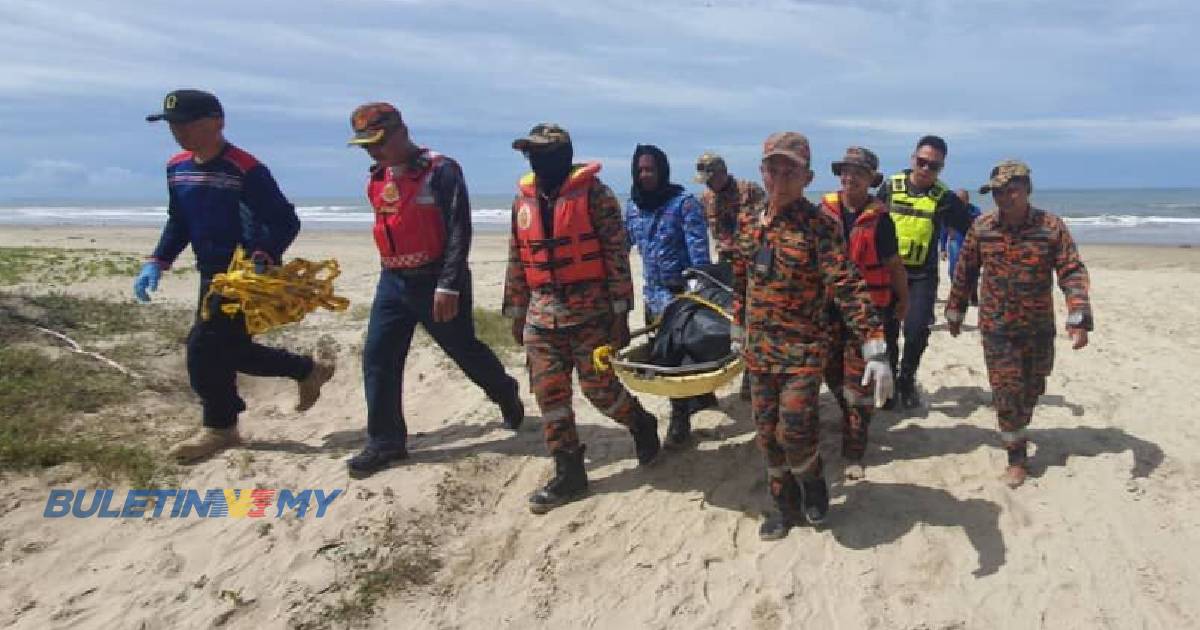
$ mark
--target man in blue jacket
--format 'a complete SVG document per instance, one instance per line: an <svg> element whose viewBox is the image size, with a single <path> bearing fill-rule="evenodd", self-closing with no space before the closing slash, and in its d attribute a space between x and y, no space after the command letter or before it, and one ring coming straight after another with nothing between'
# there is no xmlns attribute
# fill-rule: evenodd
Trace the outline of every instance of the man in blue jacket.
<svg viewBox="0 0 1200 630"><path fill-rule="evenodd" d="M322 385L334 375L334 358L302 356L254 343L247 331L242 313L229 318L220 311L221 297L203 302L214 274L225 272L238 245L250 254L259 273L279 262L301 227L294 208L282 194L268 169L251 155L224 140L224 113L216 96L199 90L175 90L165 97L162 112L145 117L150 122L166 120L175 139L183 150L167 162L168 196L168 218L155 251L143 265L134 285L135 298L144 303L149 301L148 291L156 291L163 270L169 269L184 248L191 244L201 277L196 318L187 340L187 365L192 388L203 401L203 428L198 435L173 447L170 452L181 464L203 459L240 442L237 427L238 414L246 408L236 389L237 372L259 376L284 376L296 380L300 391L296 411L305 411L317 401ZM199 313L209 308L207 321Z"/></svg>
<svg viewBox="0 0 1200 630"><path fill-rule="evenodd" d="M666 154L655 145L638 145L632 158L631 173L633 182L625 213L627 229L632 244L636 244L641 254L644 280L645 315L648 323L656 320L676 295L684 291L683 270L710 263L707 224L703 207L697 199L677 184L670 182L670 167ZM665 446L678 448L690 437L690 417L693 412L716 405L716 399L713 393L690 398L671 399L672 410Z"/></svg>

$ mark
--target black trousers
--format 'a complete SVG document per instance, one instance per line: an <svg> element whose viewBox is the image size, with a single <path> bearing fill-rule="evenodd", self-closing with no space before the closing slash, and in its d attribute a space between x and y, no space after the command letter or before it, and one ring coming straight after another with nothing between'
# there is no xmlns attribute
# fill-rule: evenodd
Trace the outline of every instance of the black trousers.
<svg viewBox="0 0 1200 630"><path fill-rule="evenodd" d="M236 425L238 414L247 408L238 393L236 379L238 372L255 376L284 377L302 381L314 367L311 358L255 343L246 330L244 317L240 312L232 318L220 311L220 305L229 301L215 297L205 304L204 299L212 279L212 275L202 275L196 317L187 340L187 366L191 386L203 403L203 426L214 428L228 428ZM206 322L199 314L203 308L208 308L210 317Z"/></svg>

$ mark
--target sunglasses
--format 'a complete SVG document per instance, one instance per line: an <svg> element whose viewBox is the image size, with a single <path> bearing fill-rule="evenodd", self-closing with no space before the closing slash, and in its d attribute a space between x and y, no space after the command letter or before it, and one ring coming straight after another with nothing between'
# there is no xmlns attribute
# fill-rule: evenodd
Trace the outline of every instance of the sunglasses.
<svg viewBox="0 0 1200 630"><path fill-rule="evenodd" d="M930 160L920 157L914 156L915 163L918 168L929 170L934 172L938 172L944 168L945 164L944 162Z"/></svg>

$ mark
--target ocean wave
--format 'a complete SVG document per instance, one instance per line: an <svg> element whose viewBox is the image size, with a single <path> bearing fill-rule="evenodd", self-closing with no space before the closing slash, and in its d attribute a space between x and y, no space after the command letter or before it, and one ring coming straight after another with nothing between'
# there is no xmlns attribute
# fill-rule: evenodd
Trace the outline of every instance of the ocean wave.
<svg viewBox="0 0 1200 630"><path fill-rule="evenodd" d="M1162 225L1200 225L1200 218L1192 217L1137 216L1133 215L1101 215L1097 216L1067 217L1063 220L1070 225L1097 227L1104 227L1125 228Z"/></svg>

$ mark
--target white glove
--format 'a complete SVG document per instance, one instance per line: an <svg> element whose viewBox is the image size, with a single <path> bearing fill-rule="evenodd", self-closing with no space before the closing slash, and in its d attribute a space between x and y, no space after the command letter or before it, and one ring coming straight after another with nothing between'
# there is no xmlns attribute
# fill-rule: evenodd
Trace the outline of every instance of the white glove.
<svg viewBox="0 0 1200 630"><path fill-rule="evenodd" d="M878 339L866 342L862 347L863 355L867 360L861 385L865 387L874 383L874 396L876 407L881 407L894 394L894 384L892 372L887 360L886 347L886 341Z"/></svg>

